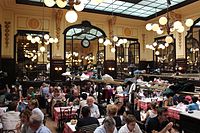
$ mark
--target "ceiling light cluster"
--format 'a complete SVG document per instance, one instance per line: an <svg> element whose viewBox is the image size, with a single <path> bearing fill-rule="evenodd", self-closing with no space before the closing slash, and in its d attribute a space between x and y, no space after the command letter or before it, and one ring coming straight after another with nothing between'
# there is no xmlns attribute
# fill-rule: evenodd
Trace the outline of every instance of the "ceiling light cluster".
<svg viewBox="0 0 200 133"><path fill-rule="evenodd" d="M164 16L159 19L159 24L155 23L154 24L150 23L149 22L146 26L146 30L151 31L151 30L157 32L157 34L163 34L164 32L164 30L165 26L168 34L168 35L165 39L165 40L167 43L171 43L173 42L173 38L170 36L169 35L170 33L175 31L175 30L180 33L184 32L185 31L185 27L186 25L187 27L191 27L193 25L194 21L191 19L186 19L185 23L185 26L182 24L180 21L170 22L170 19L168 17L164 17Z"/></svg>
<svg viewBox="0 0 200 133"><path fill-rule="evenodd" d="M150 23L146 24L146 30L151 31L151 30L157 32L157 34L162 34L164 33L164 29L166 29L166 31L168 35L169 36L166 36L165 40L167 43L171 43L173 42L173 38L169 35L173 32L176 31L180 33L183 33L185 31L185 27L191 27L193 25L194 21L191 19L186 19L184 24L180 21L176 20L175 22L172 22L169 14L168 9L171 4L171 1L169 0L167 0L167 11L166 16L163 16L159 18L159 24L157 23L152 23L154 24Z"/></svg>
<svg viewBox="0 0 200 133"><path fill-rule="evenodd" d="M116 51L115 46L117 46L117 47L123 44L126 44L127 43L127 39L120 39L116 36L112 36L114 37L112 39L106 38L107 39L99 38L99 43L104 44L104 46L111 46L111 52L115 53L114 52Z"/></svg>
<svg viewBox="0 0 200 133"><path fill-rule="evenodd" d="M152 43L154 44L146 45L147 50L148 49L150 49L154 51L155 49L155 55L160 55L160 52L157 50L162 49L163 49L163 50L168 47L169 47L169 43L167 43L167 42L163 44L163 43L158 44L157 42Z"/></svg>
<svg viewBox="0 0 200 133"><path fill-rule="evenodd" d="M82 11L84 9L84 5L83 2L82 2L79 0L44 0L44 4L49 7L53 7L56 3L59 8L63 8L67 6L68 5L70 9L66 12L65 18L69 23L73 23L77 21L78 17L77 13L75 12L78 11ZM72 9L74 8L75 10Z"/></svg>
<svg viewBox="0 0 200 133"><path fill-rule="evenodd" d="M47 45L51 43L58 43L58 39L57 38L53 38L51 37L47 34L43 35L45 36L41 35L34 36L30 34L27 35L27 40L32 41L30 42L34 44L35 43L43 44L41 43L43 43Z"/></svg>

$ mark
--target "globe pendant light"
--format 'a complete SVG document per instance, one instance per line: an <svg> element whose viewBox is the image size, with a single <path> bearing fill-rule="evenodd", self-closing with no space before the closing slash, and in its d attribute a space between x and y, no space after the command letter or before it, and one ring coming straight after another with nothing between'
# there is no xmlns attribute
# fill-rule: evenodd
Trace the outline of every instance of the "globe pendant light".
<svg viewBox="0 0 200 133"><path fill-rule="evenodd" d="M195 22L191 19L187 19L185 23L185 24L187 27L191 27L194 23Z"/></svg>
<svg viewBox="0 0 200 133"><path fill-rule="evenodd" d="M75 3L74 5L74 9L77 11L82 11L84 9L84 5L85 4L81 3L77 5Z"/></svg>
<svg viewBox="0 0 200 133"><path fill-rule="evenodd" d="M56 3L58 7L63 8L67 5L67 0L56 0Z"/></svg>
<svg viewBox="0 0 200 133"><path fill-rule="evenodd" d="M160 25L164 25L167 24L167 20L168 21L166 17L161 17L159 20Z"/></svg>
<svg viewBox="0 0 200 133"><path fill-rule="evenodd" d="M152 29L152 25L153 24L149 23L147 24L146 25L146 30L151 31Z"/></svg>
<svg viewBox="0 0 200 133"><path fill-rule="evenodd" d="M45 5L49 7L53 7L54 6L56 2L53 0L44 0Z"/></svg>
<svg viewBox="0 0 200 133"><path fill-rule="evenodd" d="M72 23L76 22L78 18L78 16L76 12L74 10L70 9L69 12L68 10L65 16L65 20L66 18L67 22Z"/></svg>
<svg viewBox="0 0 200 133"><path fill-rule="evenodd" d="M165 38L165 41L169 44L173 42L173 38L169 35Z"/></svg>

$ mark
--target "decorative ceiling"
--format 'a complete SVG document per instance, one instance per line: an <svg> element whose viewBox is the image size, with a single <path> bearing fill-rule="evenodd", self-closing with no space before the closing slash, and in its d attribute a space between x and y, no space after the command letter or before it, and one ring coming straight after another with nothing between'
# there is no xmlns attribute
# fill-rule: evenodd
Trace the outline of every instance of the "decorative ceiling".
<svg viewBox="0 0 200 133"><path fill-rule="evenodd" d="M148 20L160 15L166 13L167 7L167 1L170 1L168 0L104 0L102 3L98 4L93 3L91 0L81 0L81 2L83 2L85 6L84 10L82 11L110 15L114 15L128 18L132 18L142 20ZM184 6L192 3L197 1L199 0L170 0L171 4L169 8L167 9L172 10L173 10ZM31 5L42 6L43 4L43 0L16 0L16 3L19 4L26 4ZM70 6L65 7L68 9L69 7ZM55 6L54 6L55 8L57 7Z"/></svg>

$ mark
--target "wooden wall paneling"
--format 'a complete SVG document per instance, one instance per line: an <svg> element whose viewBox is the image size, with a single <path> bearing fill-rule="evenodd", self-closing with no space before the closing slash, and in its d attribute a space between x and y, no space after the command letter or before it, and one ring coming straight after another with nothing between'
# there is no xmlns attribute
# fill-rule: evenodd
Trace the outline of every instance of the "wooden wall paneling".
<svg viewBox="0 0 200 133"><path fill-rule="evenodd" d="M6 82L7 84L12 85L10 84L15 84L16 79L15 64L15 60L11 58L3 58L1 59L2 71L3 71L7 73Z"/></svg>

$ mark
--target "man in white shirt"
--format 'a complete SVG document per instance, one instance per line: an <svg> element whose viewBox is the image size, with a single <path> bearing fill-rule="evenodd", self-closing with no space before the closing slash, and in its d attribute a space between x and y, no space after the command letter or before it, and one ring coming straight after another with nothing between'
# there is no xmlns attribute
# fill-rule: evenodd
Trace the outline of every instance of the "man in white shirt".
<svg viewBox="0 0 200 133"><path fill-rule="evenodd" d="M118 133L142 133L142 132L140 128L136 122L136 120L134 116L134 115L129 114L128 116L127 114L126 120L125 118L126 124L119 129Z"/></svg>
<svg viewBox="0 0 200 133"><path fill-rule="evenodd" d="M95 104L94 103L94 98L91 96L90 95L87 99L87 104L90 108L91 113L91 117L99 118L100 116L100 114L98 106Z"/></svg>
<svg viewBox="0 0 200 133"><path fill-rule="evenodd" d="M8 109L9 111L2 114L1 121L2 121L3 129L4 130L15 130L15 128L17 124L20 120L20 116L19 118L20 112L16 112L15 109L16 111L17 103L15 102L11 102L8 107Z"/></svg>
<svg viewBox="0 0 200 133"><path fill-rule="evenodd" d="M115 121L112 117L108 116L106 116L103 122L103 125L100 126L95 129L94 133L117 133L117 129L115 125L116 125Z"/></svg>

